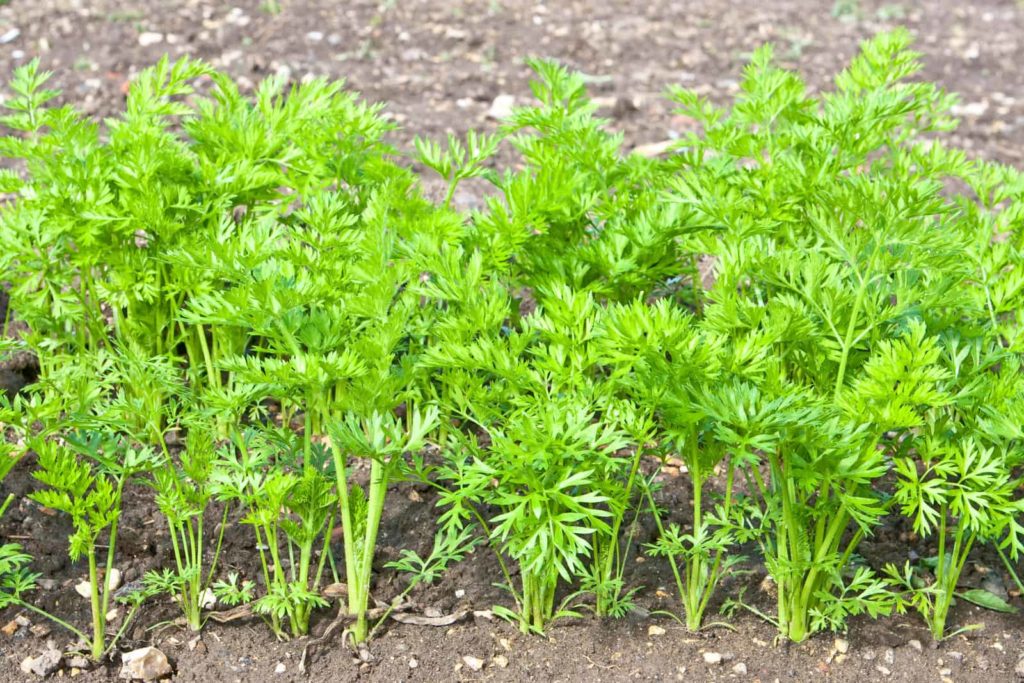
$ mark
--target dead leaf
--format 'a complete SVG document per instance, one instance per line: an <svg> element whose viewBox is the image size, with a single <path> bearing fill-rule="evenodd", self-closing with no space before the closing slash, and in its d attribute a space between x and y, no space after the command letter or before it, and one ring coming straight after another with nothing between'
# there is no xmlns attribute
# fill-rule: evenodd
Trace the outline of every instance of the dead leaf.
<svg viewBox="0 0 1024 683"><path fill-rule="evenodd" d="M438 627L451 625L463 619L468 616L470 610L461 610L448 615L434 616L430 616L395 612L390 615L391 619L400 623L421 626L434 626Z"/></svg>

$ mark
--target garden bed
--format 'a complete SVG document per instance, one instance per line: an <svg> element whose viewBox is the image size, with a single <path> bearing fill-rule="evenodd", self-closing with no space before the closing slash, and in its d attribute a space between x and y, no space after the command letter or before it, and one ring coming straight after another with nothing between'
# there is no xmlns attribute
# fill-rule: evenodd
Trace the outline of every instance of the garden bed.
<svg viewBox="0 0 1024 683"><path fill-rule="evenodd" d="M0 47L0 62L10 71L38 53L66 101L99 118L121 112L127 81L165 52L204 58L236 77L245 90L272 73L299 81L306 73L343 78L370 101L386 101L391 118L402 127L388 136L400 149L411 149L412 134L439 140L447 131L493 130L511 103L527 105L525 55L540 51L586 73L600 111L631 148L660 143L695 129L691 121L672 113L660 91L679 82L721 103L733 98L750 52L766 40L775 40L781 64L800 66L817 89L855 53L857 42L883 28L905 24L915 32L926 68L922 76L963 96L957 111L966 121L947 141L983 158L1020 166L1024 144L1024 98L1015 63L1024 29L1024 8L1012 2L970 5L940 2L926 4L785 2L752 9L718 1L683 10L670 3L606 9L584 3L540 5L500 2L484 7L427 2L422 4L281 2L281 8L242 2L236 10L213 3L70 3L13 1L0 9L0 34L15 36ZM819 633L799 645L779 640L777 628L742 608L725 618L717 614L724 600L741 595L752 608L774 614L776 595L753 542L741 546L750 559L718 586L700 632L694 634L660 611L681 612L672 573L664 558L643 557L641 549L658 538L658 529L645 514L630 542L632 554L624 576L627 586L638 588L635 608L621 619L586 616L558 619L543 635L526 635L490 611L511 597L495 584L503 571L487 546L479 546L434 581L411 590L404 615L461 616L443 627L387 621L366 649L350 649L338 632L309 654L308 675L298 669L304 646L330 629L336 606L314 612L310 637L281 642L253 614L224 623L208 622L200 637L170 624L181 612L166 599L146 602L117 649L156 645L171 658L178 680L670 680L917 680L993 681L1021 675L1023 618L957 602L949 616L950 626L984 625L936 644L916 612L874 620L863 615L850 618L848 634ZM31 600L76 625L89 623L89 602L74 591L87 569L67 558L68 519L24 497L40 487L30 476L35 456L27 456L2 484L17 499L0 522L1 537L22 544L46 582ZM428 485L405 483L388 487L370 593L387 601L405 588L403 575L383 565L401 558L401 551L430 552L439 498ZM114 565L128 584L175 560L167 531L149 488L128 486ZM69 645L67 634L31 613L13 607L0 616L10 633L0 634L0 682L24 680L18 664L53 640L59 649ZM889 518L864 540L858 551L870 567L934 555L934 543L915 534L907 520ZM235 509L228 515L219 577L233 570L254 580L261 571L250 528ZM643 460L642 472L658 473L656 499L671 522L690 526L690 488L678 465L663 468L652 458ZM1022 603L991 547L977 547L964 572L960 589L980 587ZM454 208L481 207L483 191L475 178L459 186L452 198ZM86 681L114 678L120 661L116 662L65 673ZM1 379L12 386L35 378L35 369L18 362ZM428 175L427 194L440 200L446 184ZM349 475L364 486L371 474L362 462ZM85 27L93 43L87 50L71 37ZM721 494L726 484L719 469L708 486ZM339 535L330 546L339 563L345 552ZM217 503L207 515L213 525L223 509ZM511 155L505 147L495 163L503 167ZM11 622L17 613L29 617L30 625Z"/></svg>

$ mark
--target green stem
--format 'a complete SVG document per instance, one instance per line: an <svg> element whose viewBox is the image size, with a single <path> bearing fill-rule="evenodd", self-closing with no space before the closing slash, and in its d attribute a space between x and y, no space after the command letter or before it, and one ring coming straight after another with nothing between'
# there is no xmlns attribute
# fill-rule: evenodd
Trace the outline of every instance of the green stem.
<svg viewBox="0 0 1024 683"><path fill-rule="evenodd" d="M12 602L24 608L34 612L48 619L54 623L64 628L77 636L80 641L88 643L90 641L89 636L82 631L63 620L53 615L38 607L19 598L15 598Z"/></svg>
<svg viewBox="0 0 1024 683"><path fill-rule="evenodd" d="M867 287L868 279L861 279L849 320L845 337L843 342L841 355L834 390L834 396L837 400L842 389L849 357L856 331L856 324L859 317Z"/></svg>
<svg viewBox="0 0 1024 683"><path fill-rule="evenodd" d="M97 561L95 555L95 544L90 544L88 561L89 565L89 574L91 590L90 601L92 614L93 630L92 638L90 642L91 655L94 660L100 660L105 649L105 614L102 610L101 603Z"/></svg>

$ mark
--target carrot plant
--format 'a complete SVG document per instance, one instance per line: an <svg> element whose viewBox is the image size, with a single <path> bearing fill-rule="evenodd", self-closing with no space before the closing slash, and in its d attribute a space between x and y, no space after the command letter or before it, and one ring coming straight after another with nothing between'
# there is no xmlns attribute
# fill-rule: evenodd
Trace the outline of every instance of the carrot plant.
<svg viewBox="0 0 1024 683"><path fill-rule="evenodd" d="M630 608L633 591L626 589L624 574L634 507L644 484L639 465L651 426L645 414L617 396L615 384L609 382L596 331L601 310L592 296L564 288L552 292L539 310L521 320L519 330L503 331L500 325L459 344L450 338L428 350L424 362L440 372L449 402L442 407L463 421L463 428L450 433L447 462L437 472L444 485L440 502L448 508L442 519L447 523L481 523L491 542L518 565L518 587L504 562L506 586L517 604L515 612L502 608L499 612L527 631L542 632L556 617L576 613L571 605L586 592L594 595L598 615L622 614ZM572 588L560 607L556 599L557 586L564 582ZM486 520L480 510L490 506L498 513Z"/></svg>
<svg viewBox="0 0 1024 683"><path fill-rule="evenodd" d="M211 482L223 498L240 505L244 513L242 522L252 528L266 592L254 600L253 607L255 612L264 616L278 638L299 637L307 634L313 609L329 605L319 592L324 570L328 563L330 534L335 516L337 497L323 468L323 450L316 450L321 462L315 464L305 459L301 441L287 429L250 429L239 434L240 458L225 462L223 468L211 473ZM244 596L246 602L253 597L250 589L240 592L220 585L215 593ZM190 596L190 605L200 609L204 594Z"/></svg>
<svg viewBox="0 0 1024 683"><path fill-rule="evenodd" d="M688 277L696 275L697 262L687 235L700 226L689 220L689 212L681 205L664 201L660 191L666 180L662 161L622 153L622 135L607 131L607 121L596 116L597 107L588 96L583 76L547 60L529 61L537 77L530 84L537 103L515 109L503 124L501 133L522 159L515 171L479 170L482 155L471 156L464 166L489 179L498 193L487 197L485 209L475 214L464 243L469 249L479 249L494 269L504 273L507 286L532 290L565 286L594 293L602 301L627 301L636 296L672 286L682 270ZM444 175L448 168L425 161ZM478 142L479 150L489 151L491 147Z"/></svg>
<svg viewBox="0 0 1024 683"><path fill-rule="evenodd" d="M693 315L663 299L652 305L639 302L609 307L603 326L604 345L614 368L612 375L624 388L629 397L654 417L649 440L660 445L657 455L677 454L685 465L691 491L692 526L687 531L675 523L666 525L650 486L644 487L644 501L648 503L660 536L650 548L652 555L666 557L671 567L689 630L698 630L718 584L742 558L730 552L736 541L736 477L740 468L749 463L754 445L741 437L731 443L718 432L724 394L728 396L733 387L723 382L734 369L754 375L758 358L744 358L742 351L730 353L722 337L704 331ZM724 492L714 505L706 504L713 494L708 483L719 469L724 475Z"/></svg>
<svg viewBox="0 0 1024 683"><path fill-rule="evenodd" d="M955 598L1006 608L960 584L968 558L979 545L991 545L1008 565L1024 550L1020 478L1024 455L1021 312L1024 308L1024 175L1012 168L976 161L942 143L953 98L925 81L905 30L868 40L830 90L812 95L798 75L774 66L770 47L756 51L731 109L679 88L670 95L699 126L658 159L626 154L586 93L585 78L547 61L532 61L534 103L514 110L496 133L415 142L415 159L445 182L443 199L431 203L385 141L392 125L338 83L318 78L289 88L275 76L244 97L231 79L197 60L161 61L132 82L124 113L100 126L56 99L36 61L15 70L0 151L19 165L1 173L0 280L10 284L10 310L29 327L19 340L0 340L0 354L31 351L40 359L38 382L1 408L0 476L28 446L39 454L37 501L72 516L71 557L89 562L93 623L90 636L67 623L98 659L114 645L105 623L124 487L138 480L152 487L172 535L173 567L146 575L144 594L171 593L195 631L211 592L229 605L249 601L281 639L307 635L327 571L337 573L329 539L341 525L351 641L369 640L377 541L391 484L414 478L438 491L441 529L426 559L405 551L390 567L426 582L485 539L495 551L514 607L495 611L530 633L589 606L599 616L623 616L640 590L629 573L641 517L650 513L657 533L645 551L668 560L689 629L699 629L743 547L759 547L778 598L773 620L782 636L799 642L819 630L842 630L851 616L917 609L937 639L949 636L948 613ZM880 572L859 555L862 541L894 514L904 515L937 557ZM253 533L264 588L235 574L216 582L222 535L234 504ZM22 548L0 547L0 603L25 606L35 578ZM689 509L665 509L649 457L682 461ZM479 211L458 212L453 197L471 181L490 189ZM497 168L502 144L518 157L514 168ZM208 512L214 501L226 505L212 529ZM180 450L167 439L172 428L185 436Z"/></svg>
<svg viewBox="0 0 1024 683"><path fill-rule="evenodd" d="M165 594L171 596L182 610L186 625L191 631L199 631L203 624L203 611L213 596L211 586L216 573L230 506L225 504L212 538L213 557L207 558L207 512L212 503L223 496L218 481L227 466L226 461L231 453L227 448L216 446L209 425L192 419L187 422L189 428L184 449L177 455L177 462L151 471L151 480L157 507L166 520L174 556L174 568L148 572L143 580L145 592L150 595Z"/></svg>
<svg viewBox="0 0 1024 683"><path fill-rule="evenodd" d="M764 371L719 392L718 436L731 448L743 441L754 462L743 470L749 491L759 497L759 512L747 521L759 533L768 568L778 587L778 625L782 634L798 642L819 627L840 627L848 614L889 612L896 606L893 596L867 567L852 571L859 542L889 509L878 484L901 440L921 426L924 413L941 405L940 374L929 367L928 355L941 337L979 318L971 293L971 260L963 245L980 243L975 224L962 219L957 200L944 198L945 179L967 172L963 155L920 140L921 133L948 131L950 98L932 84L905 81L920 69L905 32L894 32L865 43L861 54L836 78L836 91L811 98L798 76L772 66L770 49L759 50L746 74L739 102L729 113L682 89L673 96L705 129L680 144L680 172L673 182L676 199L722 229L707 235L706 250L716 258L716 279L705 314L709 329L747 345L763 358Z"/></svg>
<svg viewBox="0 0 1024 683"><path fill-rule="evenodd" d="M160 457L150 448L128 445L116 434L93 431L78 431L65 434L60 441L37 434L30 439L31 448L38 454L39 468L33 475L46 487L29 496L39 504L70 516L74 531L69 538L69 554L73 562L84 558L88 565L92 628L89 634L69 626L85 643L93 659L100 659L113 647L121 633L108 638L106 622L113 591L110 578L116 556L117 536L125 486L132 479L161 465ZM122 624L126 626L131 620L128 616ZM64 621L57 620L62 626L68 626Z"/></svg>
<svg viewBox="0 0 1024 683"><path fill-rule="evenodd" d="M888 565L886 570L902 592L906 602L920 613L937 641L973 627L966 625L947 633L948 611L957 597L994 609L1014 611L998 597L979 589L961 590L959 584L971 550L976 545L989 543L1016 559L1024 548L1019 520L1024 509L1024 500L1017 492L1020 482L1017 472L1024 459L1021 424L1024 387L1020 372L1020 359L1001 346L992 347L984 341L951 337L940 353L931 355L945 382L946 404L929 412L919 433L907 440L895 462L897 481L893 499L901 513L911 519L914 532L937 543L937 555L917 567Z"/></svg>

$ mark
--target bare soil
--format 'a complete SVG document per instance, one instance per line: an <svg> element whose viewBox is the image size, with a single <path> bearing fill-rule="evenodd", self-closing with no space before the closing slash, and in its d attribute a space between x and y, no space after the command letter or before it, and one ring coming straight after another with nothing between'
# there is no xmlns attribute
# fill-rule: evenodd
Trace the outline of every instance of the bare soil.
<svg viewBox="0 0 1024 683"><path fill-rule="evenodd" d="M208 0L11 0L0 7L0 74L38 55L69 100L99 119L121 110L127 81L166 52L205 58L251 86L272 72L298 80L310 74L342 78L371 101L383 101L400 127L394 143L407 149L413 135L435 136L496 125L486 115L497 95L512 95L519 104L529 101L527 55L556 58L590 75L594 95L630 147L666 140L683 131L686 124L659 95L669 84L682 83L723 102L734 94L749 52L765 41L774 41L783 63L801 68L815 88L824 88L865 36L901 24L915 33L927 67L923 75L962 95L957 142L972 154L1020 166L1024 157L1024 6L1015 0L888 2L861 0L787 0L760 2L641 0L538 2L515 0L300 0L215 2ZM984 627L934 646L915 614L875 622L855 618L847 635L849 653L837 656L833 636L819 635L800 645L775 644L773 626L746 612L727 619L732 629L714 627L695 635L652 610L678 611L670 575L660 561L635 562L627 579L639 591L640 612L620 620L582 619L560 623L544 638L523 635L503 622L476 616L444 628L389 624L370 647L370 661L362 661L338 639L315 652L307 677L297 671L304 641L277 642L259 619L207 626L200 645L180 629L152 627L176 616L170 604L145 607L122 647L156 644L169 656L181 681L395 681L482 680L509 681L733 680L742 681L1011 681L1024 651L1024 617L987 612L961 602L950 620ZM86 571L66 558L67 522L22 497L0 524L0 538L21 542L36 558L33 567L53 584L37 596L41 605L76 623L87 623L87 604L72 589ZM413 592L415 603L447 613L464 608L485 610L508 599L493 583L500 575L492 553L482 548L436 583ZM126 506L117 563L129 582L170 560L169 540L146 489L134 489ZM429 492L399 485L393 489L381 541L381 566L404 548L426 550L436 512ZM25 680L18 662L42 650L47 636L63 649L70 642L58 629L40 638L24 627L0 638L0 683ZM872 564L935 553L901 528L883 528L862 550ZM235 569L255 579L255 552L249 530L234 524L227 532L224 570ZM721 589L733 596L745 585L747 600L770 613L772 598L757 573L735 578ZM1011 585L997 561L981 548L967 574L967 582ZM667 474L663 504L671 510L687 509L686 482ZM3 483L3 492L27 493L34 485L28 460ZM381 568L374 593L383 600L401 591L401 578ZM1 386L13 390L31 376L31 367L0 367ZM65 673L87 682L113 679L117 666ZM480 201L471 188L455 199L465 206ZM722 654L722 664L705 664L704 652ZM325 611L313 631L322 632L333 616ZM475 656L484 666L476 672L462 658ZM17 614L0 613L0 627ZM1011 594L1011 603L1024 608L1020 595ZM652 623L666 630L651 636ZM636 543L651 540L646 529Z"/></svg>

